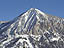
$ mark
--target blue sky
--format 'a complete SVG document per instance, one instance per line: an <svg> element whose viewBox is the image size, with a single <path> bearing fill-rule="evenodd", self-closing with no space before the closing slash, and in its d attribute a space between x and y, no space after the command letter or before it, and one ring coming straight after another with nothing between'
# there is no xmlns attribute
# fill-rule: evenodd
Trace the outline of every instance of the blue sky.
<svg viewBox="0 0 64 48"><path fill-rule="evenodd" d="M19 16L19 15L27 10L29 10L31 8L36 8L40 10L45 12L46 13L56 16L58 16L64 18L64 0L0 0L0 21L6 21L11 20L16 17Z"/></svg>

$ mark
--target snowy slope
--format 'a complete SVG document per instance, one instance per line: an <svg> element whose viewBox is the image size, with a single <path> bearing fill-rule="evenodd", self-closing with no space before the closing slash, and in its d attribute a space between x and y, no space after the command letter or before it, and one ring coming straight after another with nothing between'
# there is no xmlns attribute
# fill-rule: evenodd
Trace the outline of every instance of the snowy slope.
<svg viewBox="0 0 64 48"><path fill-rule="evenodd" d="M31 8L31 9L24 13L23 13L19 16L10 21L0 25L0 46L4 48L13 48L11 47L16 48L24 48L22 47L29 48L64 48L64 19L62 18L61 18L54 16L49 15L37 9L33 8Z"/></svg>

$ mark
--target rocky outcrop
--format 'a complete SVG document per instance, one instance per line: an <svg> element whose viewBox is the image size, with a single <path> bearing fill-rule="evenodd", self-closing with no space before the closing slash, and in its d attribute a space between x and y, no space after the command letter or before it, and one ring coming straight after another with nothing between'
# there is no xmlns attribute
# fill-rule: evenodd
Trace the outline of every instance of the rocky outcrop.
<svg viewBox="0 0 64 48"><path fill-rule="evenodd" d="M5 23L9 21L0 21L0 25L1 23Z"/></svg>

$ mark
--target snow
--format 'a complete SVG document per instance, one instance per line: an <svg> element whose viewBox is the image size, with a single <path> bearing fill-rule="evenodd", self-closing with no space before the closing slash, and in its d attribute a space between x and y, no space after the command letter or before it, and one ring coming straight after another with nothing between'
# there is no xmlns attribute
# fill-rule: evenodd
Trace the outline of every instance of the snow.
<svg viewBox="0 0 64 48"><path fill-rule="evenodd" d="M60 37L52 37L54 38L50 39L51 42L56 41L58 41Z"/></svg>
<svg viewBox="0 0 64 48"><path fill-rule="evenodd" d="M45 13L37 9L34 10L38 11L36 12L42 14L44 17L45 15Z"/></svg>

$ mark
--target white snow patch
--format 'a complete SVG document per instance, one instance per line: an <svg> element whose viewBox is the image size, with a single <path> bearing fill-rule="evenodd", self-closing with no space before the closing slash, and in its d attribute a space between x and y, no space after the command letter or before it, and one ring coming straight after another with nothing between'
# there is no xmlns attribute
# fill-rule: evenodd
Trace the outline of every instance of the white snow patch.
<svg viewBox="0 0 64 48"><path fill-rule="evenodd" d="M53 41L58 41L60 37L58 37L50 39L51 43Z"/></svg>

